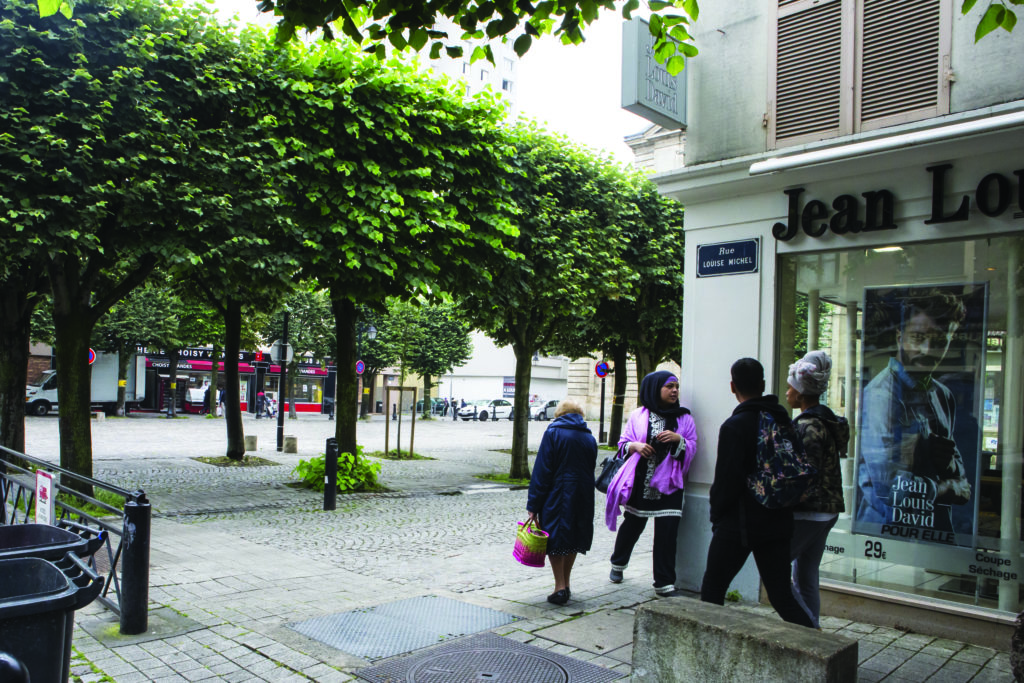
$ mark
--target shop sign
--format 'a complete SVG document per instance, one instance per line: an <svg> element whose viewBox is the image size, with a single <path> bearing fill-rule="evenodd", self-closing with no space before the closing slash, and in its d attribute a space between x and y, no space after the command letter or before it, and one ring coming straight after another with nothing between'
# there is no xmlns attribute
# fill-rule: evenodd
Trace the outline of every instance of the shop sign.
<svg viewBox="0 0 1024 683"><path fill-rule="evenodd" d="M515 394L515 377L507 376L503 378L503 391L502 398L513 398Z"/></svg>
<svg viewBox="0 0 1024 683"><path fill-rule="evenodd" d="M710 277L751 273L758 273L759 238L737 241L704 245L698 245L698 260L697 277Z"/></svg>
<svg viewBox="0 0 1024 683"><path fill-rule="evenodd" d="M638 18L623 23L622 75L621 92L622 108L640 116L668 130L678 130L686 127L686 78L685 71L673 76L664 65L657 61L653 47L654 41L647 21Z"/></svg>
<svg viewBox="0 0 1024 683"><path fill-rule="evenodd" d="M864 293L863 320L864 365L861 369L861 412L856 469L857 485L852 527L853 533L913 542L971 547L978 530L978 514L983 410L987 308L987 283L956 284L867 288ZM881 543L875 559L886 559Z"/></svg>
<svg viewBox="0 0 1024 683"><path fill-rule="evenodd" d="M787 200L787 221L774 223L771 234L780 241L792 240L801 229L808 237L819 238L829 231L837 235L896 229L894 192L882 189L862 193L859 197L851 194L843 194L836 197L829 203L816 199L803 203L801 197L806 189L801 187L784 190ZM989 173L980 180L974 194L974 204L984 216L997 217L1009 212L1016 199L1014 218L1024 218L1024 168L1011 172L1016 180L1000 173ZM931 176L931 216L924 222L927 226L968 220L971 210L971 198L966 195L962 196L955 210L947 211L949 199L946 194L946 176L953 164L942 164L925 168Z"/></svg>
<svg viewBox="0 0 1024 683"><path fill-rule="evenodd" d="M900 540L872 538L835 531L829 535L825 548L826 553L842 557L882 561L889 563L926 569L937 569L952 575L968 575L986 578L1018 582L1021 576L1020 559L1012 554L983 549L928 546Z"/></svg>

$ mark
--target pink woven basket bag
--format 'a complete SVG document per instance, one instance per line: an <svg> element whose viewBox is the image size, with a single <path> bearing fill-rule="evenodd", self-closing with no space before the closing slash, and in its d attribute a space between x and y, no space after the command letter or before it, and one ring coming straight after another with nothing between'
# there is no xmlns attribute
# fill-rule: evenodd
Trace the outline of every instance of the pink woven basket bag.
<svg viewBox="0 0 1024 683"><path fill-rule="evenodd" d="M516 561L526 566L535 567L545 567L546 550L549 534L539 528L535 528L529 523L519 522L513 552L513 556Z"/></svg>

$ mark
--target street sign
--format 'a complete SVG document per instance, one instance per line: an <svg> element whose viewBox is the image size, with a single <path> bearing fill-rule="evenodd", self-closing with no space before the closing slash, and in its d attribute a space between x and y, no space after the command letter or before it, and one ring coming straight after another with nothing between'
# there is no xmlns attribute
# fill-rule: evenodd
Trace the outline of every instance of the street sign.
<svg viewBox="0 0 1024 683"><path fill-rule="evenodd" d="M88 364L91 365L95 362L96 358L96 352L92 348L88 348Z"/></svg>
<svg viewBox="0 0 1024 683"><path fill-rule="evenodd" d="M605 361L600 361L595 366L595 373L598 377L603 378L609 374L610 370L608 363Z"/></svg>
<svg viewBox="0 0 1024 683"><path fill-rule="evenodd" d="M292 345L288 344L287 345L283 344L281 340L277 340L271 345L270 354L272 361L280 363L283 362L287 363L292 361L294 353ZM283 349L285 353L281 353ZM281 358L283 354L285 357Z"/></svg>
<svg viewBox="0 0 1024 683"><path fill-rule="evenodd" d="M361 360L357 360L355 368L356 369L356 373L360 375L364 373L365 369L365 363Z"/></svg>

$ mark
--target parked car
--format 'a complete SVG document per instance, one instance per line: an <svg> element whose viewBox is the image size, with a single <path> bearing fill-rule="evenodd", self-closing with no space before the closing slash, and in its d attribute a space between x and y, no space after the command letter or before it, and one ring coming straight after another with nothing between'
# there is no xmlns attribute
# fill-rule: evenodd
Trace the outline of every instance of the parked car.
<svg viewBox="0 0 1024 683"><path fill-rule="evenodd" d="M474 415L474 410L478 420L499 419L506 418L509 420L513 420L513 406L511 402L505 399L497 399L493 400L482 400L468 401L466 406L459 409L458 416L464 421L473 419Z"/></svg>
<svg viewBox="0 0 1024 683"><path fill-rule="evenodd" d="M444 400L437 398L430 398L431 413L435 415L439 415L443 412L444 406ZM424 401L421 399L416 402L416 410L417 414L423 414Z"/></svg>
<svg viewBox="0 0 1024 683"><path fill-rule="evenodd" d="M553 419L555 411L559 401L551 399L552 400L544 400L532 403L530 407L530 413L531 419L538 420L549 420Z"/></svg>

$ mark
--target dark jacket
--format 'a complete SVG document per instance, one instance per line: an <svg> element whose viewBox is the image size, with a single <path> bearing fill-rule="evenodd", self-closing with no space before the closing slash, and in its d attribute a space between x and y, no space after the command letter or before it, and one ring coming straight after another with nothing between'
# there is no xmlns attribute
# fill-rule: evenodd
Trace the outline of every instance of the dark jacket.
<svg viewBox="0 0 1024 683"><path fill-rule="evenodd" d="M746 477L756 469L756 456L760 411L769 412L781 426L792 422L788 411L780 405L775 395L766 395L745 401L736 407L731 417L724 422L720 429L714 481L710 491L711 520L713 527L720 525L738 528L745 537L753 542L787 539L792 536L793 520L792 509L768 509L759 504L747 488Z"/></svg>
<svg viewBox="0 0 1024 683"><path fill-rule="evenodd" d="M549 533L548 551L559 550L582 552L590 549L593 538L593 530L597 449L596 441L580 414L569 413L554 420L544 432L532 473L527 505L528 511L538 513L541 528Z"/></svg>
<svg viewBox="0 0 1024 683"><path fill-rule="evenodd" d="M794 426L801 439L806 454L818 472L814 486L810 491L807 499L796 506L795 510L834 513L841 513L845 511L840 464L841 453L845 454L850 436L848 423L840 421L831 409L821 404L809 408L794 419Z"/></svg>

